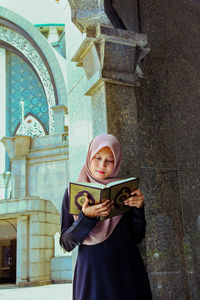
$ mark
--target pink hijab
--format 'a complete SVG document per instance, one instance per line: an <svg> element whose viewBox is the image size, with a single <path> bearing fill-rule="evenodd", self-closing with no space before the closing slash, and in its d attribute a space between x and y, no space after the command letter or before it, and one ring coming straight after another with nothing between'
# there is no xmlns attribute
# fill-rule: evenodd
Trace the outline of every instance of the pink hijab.
<svg viewBox="0 0 200 300"><path fill-rule="evenodd" d="M119 171L121 163L121 147L119 142L113 135L109 134L103 134L95 137L90 143L85 163L80 173L77 182L96 182L104 184L108 184L109 182L119 180L116 177ZM114 159L114 166L113 171L110 177L103 180L98 180L93 177L89 169L90 163L95 154L99 151L105 147L109 147L113 153ZM97 244L105 240L109 237L120 220L123 215L119 215L111 218L109 218L103 221L99 221L87 236L82 244L91 245Z"/></svg>

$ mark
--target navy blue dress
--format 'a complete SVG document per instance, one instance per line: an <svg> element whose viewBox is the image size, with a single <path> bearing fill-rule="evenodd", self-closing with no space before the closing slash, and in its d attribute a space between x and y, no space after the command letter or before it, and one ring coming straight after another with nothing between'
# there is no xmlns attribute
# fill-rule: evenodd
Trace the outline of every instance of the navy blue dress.
<svg viewBox="0 0 200 300"><path fill-rule="evenodd" d="M134 207L132 211L123 215L120 221L115 228L110 236L104 241L95 245L85 245L81 243L98 221L96 218L88 218L81 212L78 219L74 221L73 216L69 214L68 209L69 202L67 189L63 200L61 218L61 237L60 242L63 248L70 252L77 244L79 247L78 256L74 275L73 286L73 300L152 300L152 295L148 277L138 249L137 244L141 242L144 237L146 224L143 207L139 209Z"/></svg>

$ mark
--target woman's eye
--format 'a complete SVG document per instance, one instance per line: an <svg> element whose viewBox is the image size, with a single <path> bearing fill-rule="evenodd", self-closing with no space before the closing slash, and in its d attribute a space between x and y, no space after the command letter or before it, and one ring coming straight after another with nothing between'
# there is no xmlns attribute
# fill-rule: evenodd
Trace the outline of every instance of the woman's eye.
<svg viewBox="0 0 200 300"><path fill-rule="evenodd" d="M100 157L95 157L95 159L100 160Z"/></svg>
<svg viewBox="0 0 200 300"><path fill-rule="evenodd" d="M113 163L115 161L111 160L107 160L108 163Z"/></svg>

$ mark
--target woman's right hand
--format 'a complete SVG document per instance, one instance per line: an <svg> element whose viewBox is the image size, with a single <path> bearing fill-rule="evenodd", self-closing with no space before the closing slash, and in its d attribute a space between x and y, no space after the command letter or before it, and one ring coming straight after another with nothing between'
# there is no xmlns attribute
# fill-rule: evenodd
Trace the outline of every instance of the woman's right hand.
<svg viewBox="0 0 200 300"><path fill-rule="evenodd" d="M91 218L103 216L105 216L109 215L110 211L113 206L113 201L111 201L108 199L102 202L102 203L90 205L88 196L87 195L84 203L82 207L82 211L85 216Z"/></svg>

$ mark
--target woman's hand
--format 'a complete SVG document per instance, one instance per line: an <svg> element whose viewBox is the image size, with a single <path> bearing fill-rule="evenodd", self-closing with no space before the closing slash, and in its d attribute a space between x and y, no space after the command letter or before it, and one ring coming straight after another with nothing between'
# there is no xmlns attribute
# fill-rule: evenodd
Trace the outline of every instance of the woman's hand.
<svg viewBox="0 0 200 300"><path fill-rule="evenodd" d="M131 193L132 196L125 200L124 203L126 205L130 206L134 206L138 208L141 208L143 206L144 202L144 197L142 193L139 189L136 190Z"/></svg>
<svg viewBox="0 0 200 300"><path fill-rule="evenodd" d="M105 216L109 215L110 211L113 206L113 201L107 200L104 201L104 202L97 204L89 205L89 199L87 195L84 203L82 207L82 211L85 216L91 218L103 216Z"/></svg>

